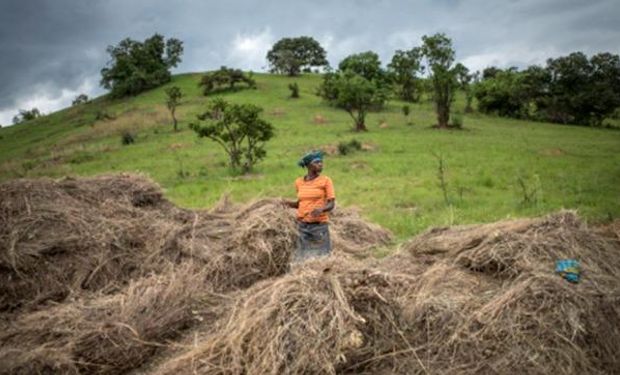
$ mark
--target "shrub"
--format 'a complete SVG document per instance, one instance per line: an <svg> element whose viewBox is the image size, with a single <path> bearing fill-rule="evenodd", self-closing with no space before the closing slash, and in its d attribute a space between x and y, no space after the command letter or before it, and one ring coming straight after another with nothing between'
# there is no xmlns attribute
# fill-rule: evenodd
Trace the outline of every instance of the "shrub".
<svg viewBox="0 0 620 375"><path fill-rule="evenodd" d="M461 114L454 114L452 117L452 127L459 129L462 129L463 127L463 118Z"/></svg>
<svg viewBox="0 0 620 375"><path fill-rule="evenodd" d="M297 83L292 83L288 85L288 87L291 92L291 98L299 98L299 88Z"/></svg>
<svg viewBox="0 0 620 375"><path fill-rule="evenodd" d="M350 140L352 141L346 142L340 142L337 147L339 155L346 155L352 152L361 150L362 146L360 142L355 139Z"/></svg>
<svg viewBox="0 0 620 375"><path fill-rule="evenodd" d="M121 137L122 145L129 145L135 143L135 137L132 133L128 131L124 131Z"/></svg>

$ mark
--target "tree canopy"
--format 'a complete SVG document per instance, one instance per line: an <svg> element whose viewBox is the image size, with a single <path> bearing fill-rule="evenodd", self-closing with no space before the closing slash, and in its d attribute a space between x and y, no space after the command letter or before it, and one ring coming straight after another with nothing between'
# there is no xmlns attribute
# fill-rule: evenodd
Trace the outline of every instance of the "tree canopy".
<svg viewBox="0 0 620 375"><path fill-rule="evenodd" d="M313 67L318 67L327 66L326 52L320 44L312 37L304 36L293 38L284 38L275 43L272 48L267 54L267 59L271 67L271 72L285 74L292 76L297 75L303 71L308 72Z"/></svg>
<svg viewBox="0 0 620 375"><path fill-rule="evenodd" d="M32 120L41 116L41 115L40 111L36 108L31 108L33 109L29 110L20 109L18 115L14 116L12 120L13 124L16 124Z"/></svg>
<svg viewBox="0 0 620 375"><path fill-rule="evenodd" d="M322 83L318 90L318 94L330 104L343 109L354 119L354 131L366 131L365 120L366 114L371 110L381 108L385 103L389 95L385 72L381 69L378 55L373 52L367 52L349 56L342 61L337 72L326 74Z"/></svg>
<svg viewBox="0 0 620 375"><path fill-rule="evenodd" d="M250 172L255 164L266 156L266 152L264 148L265 143L274 136L273 125L260 117L263 108L250 104L231 104L220 98L216 99L209 103L205 112L197 116L198 122L190 124L190 128L196 132L199 137L206 137L218 143L225 150L229 157L231 169L245 173Z"/></svg>
<svg viewBox="0 0 620 375"><path fill-rule="evenodd" d="M170 69L177 66L181 59L183 48L181 40L171 38L166 41L162 35L155 34L143 42L136 41L128 38L124 39L116 46L108 46L107 51L110 55L111 59L107 66L101 70L101 85L105 88L111 90L110 95L115 98L134 95L169 82L171 78Z"/></svg>
<svg viewBox="0 0 620 375"><path fill-rule="evenodd" d="M517 118L524 118L568 124L576 124L600 126L605 118L611 116L620 105L620 56L608 53L600 53L589 58L580 51L561 57L548 59L545 67L533 65L523 71L513 68L502 70L494 67L494 74L488 76L476 85L475 94L482 112Z"/></svg>
<svg viewBox="0 0 620 375"><path fill-rule="evenodd" d="M421 86L419 82L418 74L424 71L422 64L422 51L420 47L415 47L410 50L405 51L397 50L388 66L388 72L391 76L391 80L399 87L398 92L399 97L403 100L411 102L417 102L420 96Z"/></svg>
<svg viewBox="0 0 620 375"><path fill-rule="evenodd" d="M431 82L433 89L433 100L435 104L439 128L445 128L449 126L450 112L451 105L454 99L455 90L458 86L457 76L458 71L453 64L455 60L455 52L452 47L452 40L442 33L438 33L431 36L422 36L423 43L422 52L426 59Z"/></svg>
<svg viewBox="0 0 620 375"><path fill-rule="evenodd" d="M203 94L206 95L216 92L235 89L235 84L239 83L243 83L247 84L249 88L255 88L256 86L255 80L250 76L246 76L241 69L226 68L226 66L222 66L219 70L207 73L203 76L199 85L203 87Z"/></svg>

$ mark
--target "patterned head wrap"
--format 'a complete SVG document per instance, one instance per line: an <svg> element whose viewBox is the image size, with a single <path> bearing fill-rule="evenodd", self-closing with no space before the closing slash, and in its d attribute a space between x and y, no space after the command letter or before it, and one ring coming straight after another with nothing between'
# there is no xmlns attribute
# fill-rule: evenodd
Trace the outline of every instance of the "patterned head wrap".
<svg viewBox="0 0 620 375"><path fill-rule="evenodd" d="M301 167L304 168L308 166L311 163L318 160L319 161L323 161L324 152L317 150L306 154L299 160L297 164Z"/></svg>

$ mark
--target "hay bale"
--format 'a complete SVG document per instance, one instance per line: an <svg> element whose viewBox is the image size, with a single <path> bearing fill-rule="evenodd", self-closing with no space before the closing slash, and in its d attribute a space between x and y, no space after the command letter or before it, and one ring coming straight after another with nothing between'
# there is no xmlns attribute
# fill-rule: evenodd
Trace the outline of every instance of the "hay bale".
<svg viewBox="0 0 620 375"><path fill-rule="evenodd" d="M10 328L0 333L0 373L120 373L139 366L150 358L161 347L165 346L167 340L177 336L196 322L196 312L201 310L200 319L212 319L213 315L200 309L197 299L208 294L204 286L204 274L193 265L187 264L180 267L130 283L123 291L113 295L100 295L65 303L45 310L23 315L10 324Z"/></svg>

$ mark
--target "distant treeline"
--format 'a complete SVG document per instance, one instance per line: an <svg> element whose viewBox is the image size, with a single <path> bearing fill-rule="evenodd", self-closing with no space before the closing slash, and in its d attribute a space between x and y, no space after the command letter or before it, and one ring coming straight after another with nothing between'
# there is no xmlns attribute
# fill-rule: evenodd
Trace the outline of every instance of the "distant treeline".
<svg viewBox="0 0 620 375"><path fill-rule="evenodd" d="M517 68L502 69L492 67L484 70L480 81L474 85L475 96L478 101L478 108L481 112L522 119L530 119L557 123L599 126L620 107L620 56L609 53L599 53L589 58L580 51L563 57L548 59L545 67L534 65L520 72Z"/></svg>

